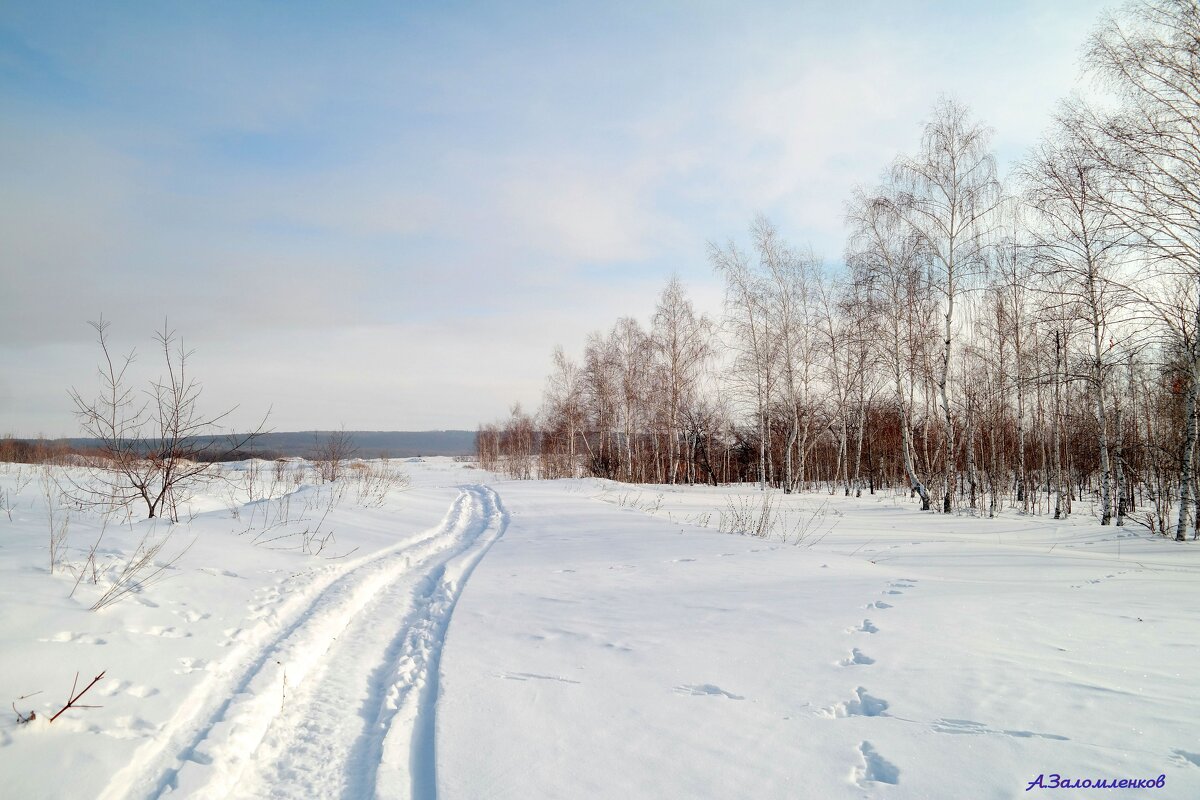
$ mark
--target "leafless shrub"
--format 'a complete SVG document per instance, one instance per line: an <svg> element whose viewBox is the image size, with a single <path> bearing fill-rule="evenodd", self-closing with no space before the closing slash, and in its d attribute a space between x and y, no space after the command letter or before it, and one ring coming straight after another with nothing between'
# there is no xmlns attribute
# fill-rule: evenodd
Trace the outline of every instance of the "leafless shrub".
<svg viewBox="0 0 1200 800"><path fill-rule="evenodd" d="M243 474L247 495L250 502L260 499L263 488L262 483L262 475L261 462L257 459L250 459L247 463Z"/></svg>
<svg viewBox="0 0 1200 800"><path fill-rule="evenodd" d="M359 462L353 465L356 469L353 476L356 484L356 503L364 507L381 507L390 491L407 488L409 484L409 477L403 470L391 467L388 459L383 459L375 464Z"/></svg>
<svg viewBox="0 0 1200 800"><path fill-rule="evenodd" d="M70 521L70 510L62 506L62 494L48 467L43 467L41 481L46 507L48 530L49 568L52 575L65 553Z"/></svg>
<svg viewBox="0 0 1200 800"><path fill-rule="evenodd" d="M324 555L336 542L335 532L327 527L328 517L344 499L351 485L356 485L360 482L351 478L368 475L371 470L358 467L347 467L346 471L349 475L314 492L288 493L273 500L257 502L249 505L250 512L246 527L240 535L255 532L251 543L272 549L297 550L304 554L332 558L343 558L358 549L332 556ZM369 477L358 480L377 480ZM386 493L388 486L380 491Z"/></svg>
<svg viewBox="0 0 1200 800"><path fill-rule="evenodd" d="M21 465L17 469L16 480L15 480L18 496L34 479L34 469Z"/></svg>
<svg viewBox="0 0 1200 800"><path fill-rule="evenodd" d="M619 497L617 503L620 506L633 508L652 515L656 513L661 509L664 498L664 493L659 492L654 500L644 500L640 492L634 497L631 492Z"/></svg>
<svg viewBox="0 0 1200 800"><path fill-rule="evenodd" d="M142 591L166 577L165 573L174 567L179 560L190 548L194 540L166 560L159 560L159 555L173 535L173 529L169 528L161 538L154 539L155 530L151 528L143 537L134 551L119 569L114 571L109 587L89 609L95 611L108 607L131 595Z"/></svg>
<svg viewBox="0 0 1200 800"><path fill-rule="evenodd" d="M86 560L77 568L76 581L68 597L73 597L81 582L90 575L92 584L99 584L99 570L96 559L96 554L107 529L107 519L104 519L100 533L90 548Z"/></svg>
<svg viewBox="0 0 1200 800"><path fill-rule="evenodd" d="M809 547L815 545L831 532L836 523L826 523L830 514L840 518L840 513L829 509L827 502L822 502L812 510L800 511L794 522L789 523L787 513L777 505L777 500L772 493L766 492L757 503L752 497L744 495L728 498L725 510L721 512L718 527L722 532L748 535L767 540L778 534L780 542Z"/></svg>
<svg viewBox="0 0 1200 800"><path fill-rule="evenodd" d="M775 524L777 514L772 493L761 492L761 501L756 503L750 496L742 495L727 498L725 511L720 512L719 530L726 533L734 533L766 539L770 536Z"/></svg>
<svg viewBox="0 0 1200 800"><path fill-rule="evenodd" d="M317 475L322 483L335 482L343 475L343 463L353 457L356 452L353 441L353 436L343 428L336 431L317 436L311 459L317 471Z"/></svg>
<svg viewBox="0 0 1200 800"><path fill-rule="evenodd" d="M617 505L619 507L626 507L635 509L651 515L655 514L661 509L665 496L663 492L658 493L654 500L643 499L643 493L639 491L635 494L631 489L611 497L607 491L599 496L600 500Z"/></svg>
<svg viewBox="0 0 1200 800"><path fill-rule="evenodd" d="M828 523L827 520L831 513L836 517L840 517L841 513L835 510L831 512L826 501L822 501L818 506L806 514L802 512L796 522L782 532L782 541L798 546L812 547L825 538L836 526L836 522Z"/></svg>

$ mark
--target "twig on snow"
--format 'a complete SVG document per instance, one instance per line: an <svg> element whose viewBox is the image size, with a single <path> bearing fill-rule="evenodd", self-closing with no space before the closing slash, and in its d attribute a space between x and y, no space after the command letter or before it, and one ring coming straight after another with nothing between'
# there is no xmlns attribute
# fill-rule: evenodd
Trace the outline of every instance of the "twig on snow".
<svg viewBox="0 0 1200 800"><path fill-rule="evenodd" d="M75 690L78 680L78 671L76 674L72 689L72 695L64 707L59 710L49 721L51 723L67 710L71 708L98 708L101 706L87 705L77 705L77 701L93 686L104 677L106 671L102 671L99 675L94 678L90 683L75 695Z"/></svg>

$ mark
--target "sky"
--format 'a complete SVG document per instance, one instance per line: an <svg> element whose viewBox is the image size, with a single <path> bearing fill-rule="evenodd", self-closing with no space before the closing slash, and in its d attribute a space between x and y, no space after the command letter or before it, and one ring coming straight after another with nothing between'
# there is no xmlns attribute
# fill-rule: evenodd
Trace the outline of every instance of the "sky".
<svg viewBox="0 0 1200 800"><path fill-rule="evenodd" d="M1076 0L995 2L485 3L82 3L0 0L0 435L79 436L67 389L94 394L99 353L89 321L106 318L114 351L137 353L130 375L139 386L162 372L153 334L167 324L193 352L190 372L205 387L201 405L246 428L268 411L275 430L412 430L469 428L504 415L515 400L536 409L555 345L580 354L586 335L628 314L647 321L662 286L677 273L702 311L719 312L722 290L705 255L707 241L745 240L755 214L768 215L786 238L837 267L843 254L845 202L856 185L872 186L896 155L916 151L923 122L939 95L955 96L994 131L993 146L1003 169L1019 160L1045 130L1060 98L1088 83L1078 67L1080 47L1106 4Z"/></svg>

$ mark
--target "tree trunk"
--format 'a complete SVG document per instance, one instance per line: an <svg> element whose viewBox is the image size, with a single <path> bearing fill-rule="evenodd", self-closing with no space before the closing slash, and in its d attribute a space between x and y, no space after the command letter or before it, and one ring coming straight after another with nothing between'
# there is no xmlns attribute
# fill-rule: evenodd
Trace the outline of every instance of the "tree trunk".
<svg viewBox="0 0 1200 800"><path fill-rule="evenodd" d="M1102 364L1102 343L1100 337L1100 326L1096 323L1093 327L1093 367L1094 411L1098 427L1098 438L1101 480L1101 511L1100 520L1102 526L1111 524L1112 511L1111 478L1108 440L1107 436Z"/></svg>
<svg viewBox="0 0 1200 800"><path fill-rule="evenodd" d="M948 292L947 309L945 315L944 335L941 370L938 380L938 389L943 411L945 427L945 440L944 453L945 459L943 505L943 513L951 513L951 497L954 481L953 436L953 423L950 408L947 389L952 342L953 292Z"/></svg>
<svg viewBox="0 0 1200 800"><path fill-rule="evenodd" d="M1055 331L1055 342L1054 405L1052 419L1052 455L1053 459L1055 504L1054 509L1054 520L1063 519L1066 515L1063 500L1063 474L1061 452L1061 393L1062 351L1063 345L1061 332Z"/></svg>
<svg viewBox="0 0 1200 800"><path fill-rule="evenodd" d="M1193 463L1197 429L1196 413L1197 405L1197 393L1200 389L1200 328L1193 333L1193 340L1190 346L1191 363L1185 395L1185 436L1180 455L1179 466L1180 485L1179 494L1179 515L1175 535L1175 541L1185 541L1189 518L1194 501L1192 485ZM1200 304L1196 315L1200 318Z"/></svg>

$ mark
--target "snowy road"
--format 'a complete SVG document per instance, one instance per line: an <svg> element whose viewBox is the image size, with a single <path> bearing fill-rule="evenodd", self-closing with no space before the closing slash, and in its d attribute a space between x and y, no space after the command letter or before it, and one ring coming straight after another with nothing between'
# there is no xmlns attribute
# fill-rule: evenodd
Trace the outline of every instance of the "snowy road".
<svg viewBox="0 0 1200 800"><path fill-rule="evenodd" d="M508 520L497 494L486 486L464 486L440 524L354 565L317 592L265 641L247 641L210 673L219 676L196 689L163 733L110 782L104 797L338 797L425 798L435 794L434 723L439 657L450 617L468 577L488 549L503 533Z"/></svg>

